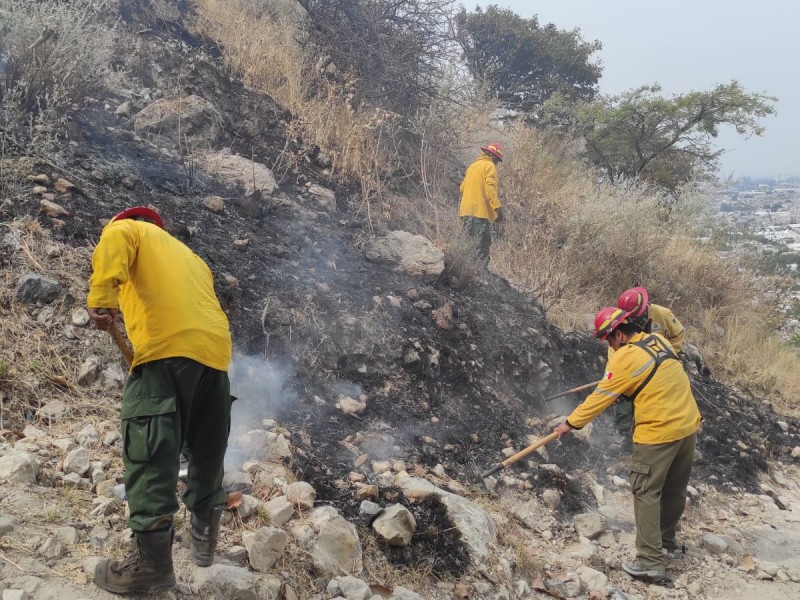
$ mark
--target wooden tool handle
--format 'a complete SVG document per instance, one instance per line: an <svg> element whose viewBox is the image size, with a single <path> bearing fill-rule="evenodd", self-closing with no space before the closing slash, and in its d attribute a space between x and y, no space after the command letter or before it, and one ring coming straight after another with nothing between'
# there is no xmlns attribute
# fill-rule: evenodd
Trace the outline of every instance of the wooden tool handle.
<svg viewBox="0 0 800 600"><path fill-rule="evenodd" d="M114 323L108 330L115 343L123 355L129 367L131 366L134 358L134 354L132 349L126 342L116 324Z"/></svg>
<svg viewBox="0 0 800 600"><path fill-rule="evenodd" d="M569 394L587 389L597 385L603 381L599 380L593 382L572 388L553 395L545 398L545 403L555 399Z"/></svg>
<svg viewBox="0 0 800 600"><path fill-rule="evenodd" d="M512 464L528 456L542 446L558 438L558 433L554 431L554 432L532 444L524 449L508 458L501 463L504 469Z"/></svg>

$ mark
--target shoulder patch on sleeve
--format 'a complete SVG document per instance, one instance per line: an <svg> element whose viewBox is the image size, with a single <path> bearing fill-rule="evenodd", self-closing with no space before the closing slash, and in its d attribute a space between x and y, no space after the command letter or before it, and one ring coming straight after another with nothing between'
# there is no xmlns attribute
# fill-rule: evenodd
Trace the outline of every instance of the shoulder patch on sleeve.
<svg viewBox="0 0 800 600"><path fill-rule="evenodd" d="M605 371L603 378L605 380L612 380L613 376L612 372L608 371Z"/></svg>

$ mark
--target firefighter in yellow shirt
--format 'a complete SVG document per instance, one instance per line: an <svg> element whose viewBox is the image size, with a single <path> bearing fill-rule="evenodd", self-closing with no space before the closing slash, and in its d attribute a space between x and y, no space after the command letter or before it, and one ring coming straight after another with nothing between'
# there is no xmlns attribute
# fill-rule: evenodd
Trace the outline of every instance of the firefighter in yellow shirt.
<svg viewBox="0 0 800 600"><path fill-rule="evenodd" d="M686 329L668 308L649 302L649 296L647 290L642 287L634 287L623 292L618 299L617 307L630 313L630 319L646 333L656 333L667 339L677 356L681 351ZM614 422L615 428L623 437L623 446L627 445L633 425L633 408L631 403L624 398L614 406ZM610 346L608 352L609 360L614 352Z"/></svg>
<svg viewBox="0 0 800 600"><path fill-rule="evenodd" d="M130 516L127 523L134 534L134 550L124 561L100 561L95 572L95 585L114 593L149 593L176 585L172 561L173 515L179 507L175 496L181 454L188 459L187 488L182 500L191 513L190 532L193 561L200 566L211 565L226 497L222 484L232 399L227 371L231 356L231 339L228 322L215 294L211 270L195 253L164 230L162 219L154 210L139 206L117 214L103 230L92 257L93 270L87 302L93 323L102 330L111 328L121 312L135 352L121 406L122 455Z"/></svg>
<svg viewBox="0 0 800 600"><path fill-rule="evenodd" d="M488 265L492 240L491 224L498 220L501 206L498 194L498 181L496 165L503 160L503 153L502 146L496 141L481 148L483 154L473 163L468 167L464 178L460 186L461 196L459 215L470 239L475 243L478 259L484 267Z"/></svg>
<svg viewBox="0 0 800 600"><path fill-rule="evenodd" d="M582 428L624 395L630 397L634 408L633 453L629 482L633 493L636 530L636 560L623 562L622 568L634 577L658 581L666 579L666 555L661 551L677 549L676 528L685 507L686 491L691 472L700 415L686 372L667 340L659 334L645 333L632 321L630 313L617 307L606 307L595 316L595 337L606 341L615 350L603 379L592 394L567 417L566 421L555 428L560 438L573 430Z"/></svg>

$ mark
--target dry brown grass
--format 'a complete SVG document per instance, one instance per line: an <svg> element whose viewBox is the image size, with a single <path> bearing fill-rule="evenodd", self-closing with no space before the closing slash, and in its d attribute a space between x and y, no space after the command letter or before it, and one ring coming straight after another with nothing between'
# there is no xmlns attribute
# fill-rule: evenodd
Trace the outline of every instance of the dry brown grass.
<svg viewBox="0 0 800 600"><path fill-rule="evenodd" d="M686 189L678 200L651 190L636 181L611 186L576 159L577 146L548 134L522 129L514 132L507 149L507 159L500 168L501 193L508 221L503 239L496 240L492 250L492 267L539 298L553 320L563 328L589 330L592 315L603 305L613 304L621 291L633 285L645 285L656 303L669 306L689 329L689 341L700 347L715 376L758 393L781 397L791 406L800 391L800 381L797 376L800 358L778 340L772 329L771 307L758 300L759 292L752 274L718 258L715 245L700 242L695 227L706 199L702 190Z"/></svg>
<svg viewBox="0 0 800 600"><path fill-rule="evenodd" d="M328 77L317 69L315 62L319 57L309 56L303 49L303 35L299 27L299 8L295 3L278 0L267 4L253 0L197 0L202 31L222 43L229 66L253 88L268 94L289 109L294 115L292 134L303 137L307 144L319 146L331 156L333 176L340 181L356 181L361 184L363 198L379 197L383 191L383 181L390 173L394 160L390 141L394 138L398 125L395 114L351 106L347 75ZM366 212L376 208L368 204L363 207Z"/></svg>
<svg viewBox="0 0 800 600"><path fill-rule="evenodd" d="M29 218L0 225L0 238L9 234L18 240L19 248L12 257L11 267L2 269L0 291L0 339L10 342L0 347L0 361L3 365L0 392L5 397L0 414L0 427L18 426L30 422L45 429L59 427L37 419L36 412L46 401L61 400L69 406L73 416L98 424L104 420L116 421L118 408L115 401L108 399L115 394L96 388L77 385L77 375L84 360L92 354L107 357L109 361L122 361L109 336L95 330L75 328L79 343L65 337L65 328L71 321L71 315L85 297L90 265L90 248L73 248L54 242L47 231L35 220ZM15 292L18 279L27 272L34 272L58 280L65 290L54 304L40 310L18 303ZM48 255L48 249L59 251L56 257ZM48 309L53 311L52 315L41 314Z"/></svg>

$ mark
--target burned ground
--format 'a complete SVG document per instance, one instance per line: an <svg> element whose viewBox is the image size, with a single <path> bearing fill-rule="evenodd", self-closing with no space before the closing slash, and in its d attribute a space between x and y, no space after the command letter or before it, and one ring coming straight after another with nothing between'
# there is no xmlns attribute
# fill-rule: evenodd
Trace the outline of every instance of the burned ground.
<svg viewBox="0 0 800 600"><path fill-rule="evenodd" d="M31 194L19 196L4 218L35 216L59 241L86 247L99 237L101 221L131 204L153 204L170 224L181 224L182 239L208 263L215 275L218 292L230 319L237 354L285 365L285 379L276 390L239 401L266 404L263 413L288 428L302 453L291 466L297 476L312 483L322 501L333 503L347 518L357 516L358 502L334 483L355 470L354 460L371 440L380 439L394 456L429 467L441 464L465 485L473 485L467 464L488 466L501 460L503 447L524 448L527 434L546 435L546 422L556 411L543 402L544 395L597 379L602 369L604 348L597 342L575 334L565 335L548 322L535 300L495 275L486 284L456 285L446 277L424 281L367 261L360 249L368 235L366 225L347 211L354 191L337 187L304 156L312 150L287 135L288 112L228 77L217 55L204 44L186 44L185 29L174 24L150 31L145 55L136 57L143 64L154 61L162 67L158 77L140 72L137 86L179 88L203 95L226 115L220 144L266 165L277 165L279 185L272 198L246 199L241 191L197 169L188 155L168 155L159 150L159 140L143 140L133 133L131 123L94 100L73 116L73 139L53 161L39 161L37 171L72 179L80 191L58 199L75 215L60 226L38 211L38 199ZM695 474L727 491L757 489L757 476L774 456L790 461L789 450L800 444L796 434L784 433L776 421L788 421L796 432L798 422L776 414L769 405L703 376L692 382L705 419L698 447L702 455ZM433 500L414 507L420 528L412 550L385 548L390 561L453 574L462 573L466 558L439 505ZM548 448L549 458L564 473L599 472L618 462L606 449L569 438ZM563 495L562 515L583 510L594 502L580 481L537 468L538 456L512 468L526 471L534 486L556 487ZM305 181L314 181L336 190L338 211L332 214L320 210L306 192ZM361 416L347 415L334 406L341 395L367 397L367 408ZM202 198L212 193L228 199L224 214L215 214L201 208ZM446 329L434 322L430 312L449 303L455 308ZM83 298L66 298L66 308L81 306ZM236 239L251 240L244 251L233 246ZM371 456L380 457L381 442L372 444ZM597 422L601 431L611 431L606 417ZM140 23L131 12L131 36ZM533 417L541 424L532 430L526 419ZM397 307L386 299L390 296L401 300ZM417 309L411 300L428 303ZM132 9L142 3L122 3Z"/></svg>

